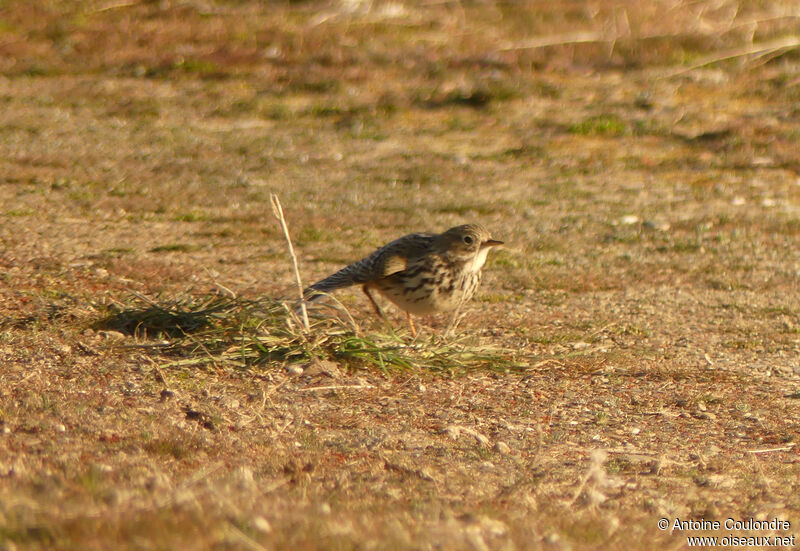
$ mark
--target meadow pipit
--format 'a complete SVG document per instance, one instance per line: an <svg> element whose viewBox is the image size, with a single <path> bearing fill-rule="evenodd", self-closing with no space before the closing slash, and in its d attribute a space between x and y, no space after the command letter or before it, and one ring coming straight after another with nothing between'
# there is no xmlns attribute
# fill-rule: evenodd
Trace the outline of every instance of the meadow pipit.
<svg viewBox="0 0 800 551"><path fill-rule="evenodd" d="M415 233L397 239L378 249L368 256L315 283L304 290L304 298L309 301L318 300L325 293L359 283L380 317L387 320L370 291L376 290L406 313L412 334L417 336L410 314L424 314L454 310L473 296L481 280L481 269L485 262L490 248L504 243L493 239L486 228L478 224L468 224L452 228L441 234Z"/></svg>

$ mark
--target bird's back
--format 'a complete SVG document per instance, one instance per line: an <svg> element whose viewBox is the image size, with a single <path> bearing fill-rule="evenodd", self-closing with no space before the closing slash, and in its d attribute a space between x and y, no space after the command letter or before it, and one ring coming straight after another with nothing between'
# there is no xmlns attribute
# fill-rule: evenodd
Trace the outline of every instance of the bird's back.
<svg viewBox="0 0 800 551"><path fill-rule="evenodd" d="M307 300L313 300L317 292L329 292L342 288L358 284L363 284L378 280L404 270L410 265L414 264L421 258L428 254L434 241L435 235L428 233L414 233L399 238L378 249L366 257L311 285L304 291L304 295Z"/></svg>

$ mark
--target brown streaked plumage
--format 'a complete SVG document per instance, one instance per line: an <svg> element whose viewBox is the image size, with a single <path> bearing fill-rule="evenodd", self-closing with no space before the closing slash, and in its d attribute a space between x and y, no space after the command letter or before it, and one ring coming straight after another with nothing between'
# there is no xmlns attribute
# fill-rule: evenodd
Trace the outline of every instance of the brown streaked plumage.
<svg viewBox="0 0 800 551"><path fill-rule="evenodd" d="M346 267L305 289L304 296L307 301L318 300L322 295L344 287L360 284L379 315L386 319L370 291L376 290L409 315L412 334L416 333L409 314L423 314L454 310L473 296L481 281L481 271L490 248L502 244L502 241L493 240L488 230L480 224L469 224L452 228L441 234L419 233L410 234L395 240L380 248L368 256Z"/></svg>

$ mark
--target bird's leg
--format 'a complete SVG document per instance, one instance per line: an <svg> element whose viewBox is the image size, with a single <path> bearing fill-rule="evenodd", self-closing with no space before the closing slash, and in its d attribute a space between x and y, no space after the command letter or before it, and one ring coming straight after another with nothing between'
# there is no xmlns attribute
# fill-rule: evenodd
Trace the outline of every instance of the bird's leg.
<svg viewBox="0 0 800 551"><path fill-rule="evenodd" d="M378 304L374 299L372 295L369 290L369 283L362 286L363 291L369 299L373 306L376 312L386 324L391 331L392 329L391 324Z"/></svg>
<svg viewBox="0 0 800 551"><path fill-rule="evenodd" d="M417 335L417 332L411 316L409 312L406 311L406 315L407 319L410 329L412 337L412 338L416 339Z"/></svg>
<svg viewBox="0 0 800 551"><path fill-rule="evenodd" d="M455 329L458 324L460 320L459 316L462 306L464 302L462 294L461 300L454 311L451 318L447 326L443 336L446 338L450 335L451 331Z"/></svg>

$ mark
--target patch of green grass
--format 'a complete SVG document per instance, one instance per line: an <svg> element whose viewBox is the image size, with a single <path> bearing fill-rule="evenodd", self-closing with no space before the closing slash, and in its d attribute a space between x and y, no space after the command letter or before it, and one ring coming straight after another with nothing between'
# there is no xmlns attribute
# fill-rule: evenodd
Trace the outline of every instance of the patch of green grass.
<svg viewBox="0 0 800 551"><path fill-rule="evenodd" d="M659 247L657 248L660 252L669 251L676 253L694 253L699 252L702 247L702 243L695 238L680 238L675 240L669 247Z"/></svg>
<svg viewBox="0 0 800 551"><path fill-rule="evenodd" d="M262 116L268 119L278 121L284 121L292 118L292 110L286 105L279 103L270 103L270 104L259 107L258 113Z"/></svg>
<svg viewBox="0 0 800 551"><path fill-rule="evenodd" d="M160 252L190 252L194 251L198 249L198 245L180 244L170 244L168 245L157 246L149 250L149 252L157 253Z"/></svg>
<svg viewBox="0 0 800 551"><path fill-rule="evenodd" d="M151 440L143 445L144 450L153 455L158 456L169 456L175 459L180 460L188 457L199 448L197 443L183 438L163 438Z"/></svg>
<svg viewBox="0 0 800 551"><path fill-rule="evenodd" d="M0 19L0 34L10 33L16 30L15 26L6 20ZM0 9L5 7L4 2L0 2Z"/></svg>
<svg viewBox="0 0 800 551"><path fill-rule="evenodd" d="M469 455L473 455L472 459L478 461L484 461L492 459L493 454L491 449L485 446L479 445L474 445L469 451Z"/></svg>
<svg viewBox="0 0 800 551"><path fill-rule="evenodd" d="M520 300L523 295L511 295L504 293L485 293L479 298L480 302L494 304L499 304L508 303L509 301Z"/></svg>
<svg viewBox="0 0 800 551"><path fill-rule="evenodd" d="M754 313L760 317L778 317L782 316L797 317L799 313L789 307L783 306L769 306L771 307L755 308Z"/></svg>
<svg viewBox="0 0 800 551"><path fill-rule="evenodd" d="M608 328L607 333L614 335L624 335L642 337L650 337L652 333L649 329L633 324L625 324L617 325L615 324Z"/></svg>
<svg viewBox="0 0 800 551"><path fill-rule="evenodd" d="M627 125L624 120L617 116L612 114L604 114L602 115L592 116L582 121L569 126L568 131L573 134L584 135L617 136L623 136L627 131Z"/></svg>
<svg viewBox="0 0 800 551"><path fill-rule="evenodd" d="M327 94L335 92L340 88L341 84L338 80L334 79L314 78L310 78L306 79L299 79L291 82L290 89L295 92L304 92L316 94Z"/></svg>
<svg viewBox="0 0 800 551"><path fill-rule="evenodd" d="M12 217L22 217L29 216L34 214L34 210L25 208L26 209L14 209L3 213L7 216Z"/></svg>
<svg viewBox="0 0 800 551"><path fill-rule="evenodd" d="M104 485L104 473L95 465L90 465L86 470L79 478L79 482L90 495L96 495Z"/></svg>
<svg viewBox="0 0 800 551"><path fill-rule="evenodd" d="M613 232L607 234L602 237L603 242L608 243L615 243L634 244L642 242L642 235L639 229L635 227L631 228L620 228Z"/></svg>
<svg viewBox="0 0 800 551"><path fill-rule="evenodd" d="M186 222L195 222L208 220L208 216L204 213L193 211L192 212L184 213L177 215L174 219L175 221Z"/></svg>
<svg viewBox="0 0 800 551"><path fill-rule="evenodd" d="M496 254L489 257L487 264L490 267L497 267L509 270L513 269L516 270L522 269L530 267L529 263L517 256L513 256L506 251L500 249Z"/></svg>
<svg viewBox="0 0 800 551"><path fill-rule="evenodd" d="M737 339L724 342L722 344L723 347L736 350L759 350L762 346L762 341L755 339Z"/></svg>
<svg viewBox="0 0 800 551"><path fill-rule="evenodd" d="M335 117L341 116L344 112L344 111L340 106L323 104L318 104L320 105L315 105L309 108L308 113L311 116L320 118Z"/></svg>
<svg viewBox="0 0 800 551"><path fill-rule="evenodd" d="M188 74L197 75L204 77L219 75L222 72L220 66L213 62L208 60L191 58L187 59L184 59L174 64L174 68Z"/></svg>
<svg viewBox="0 0 800 551"><path fill-rule="evenodd" d="M39 62L33 61L25 65L20 72L22 75L31 77L44 76L54 76L60 73L55 66Z"/></svg>
<svg viewBox="0 0 800 551"><path fill-rule="evenodd" d="M631 466L631 462L625 459L621 458L612 458L604 464L604 469L608 474L613 475L626 472L630 470Z"/></svg>
<svg viewBox="0 0 800 551"><path fill-rule="evenodd" d="M323 443L320 440L315 430L307 430L298 435L298 441L301 445L304 450L314 450L318 451L324 449Z"/></svg>
<svg viewBox="0 0 800 551"><path fill-rule="evenodd" d="M572 524L566 531L566 535L571 539L577 542L595 547L604 547L600 544L607 538L607 530L599 520L582 520Z"/></svg>
<svg viewBox="0 0 800 551"><path fill-rule="evenodd" d="M412 363L402 353L399 343L387 346L369 339L353 335L346 336L334 351L334 357L345 362L352 367L372 366L377 367L385 372L390 365L406 368L412 368Z"/></svg>
<svg viewBox="0 0 800 551"><path fill-rule="evenodd" d="M110 257L116 258L121 256L135 253L135 250L133 248L121 247L115 247L103 250L101 254Z"/></svg>

